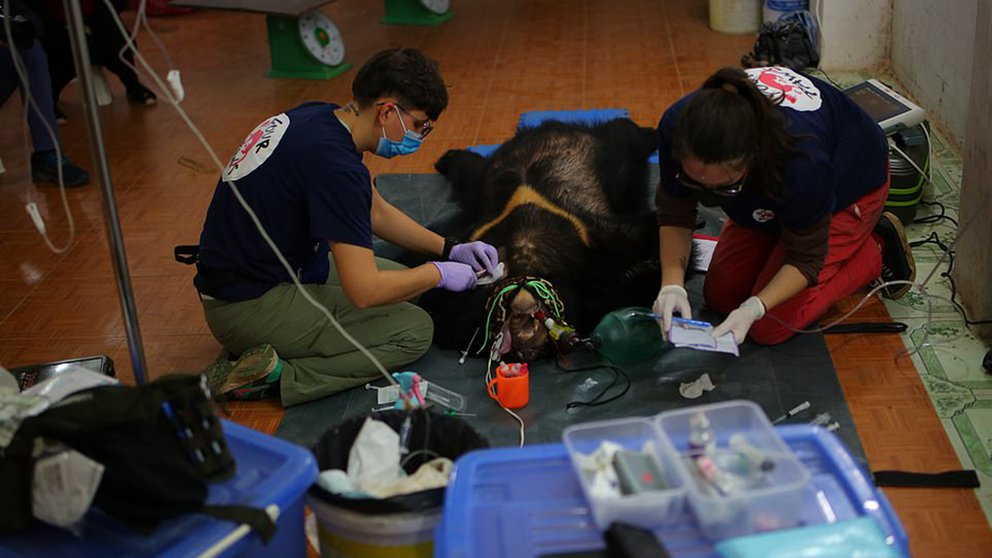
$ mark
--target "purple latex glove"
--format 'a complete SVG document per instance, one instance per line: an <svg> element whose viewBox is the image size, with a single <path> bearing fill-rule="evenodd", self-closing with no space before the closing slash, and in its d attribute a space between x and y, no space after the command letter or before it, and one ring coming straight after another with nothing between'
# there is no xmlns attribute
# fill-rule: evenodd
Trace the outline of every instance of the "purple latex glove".
<svg viewBox="0 0 992 558"><path fill-rule="evenodd" d="M496 248L482 241L474 241L455 245L451 250L448 259L451 261L458 262L469 265L476 271L485 270L488 274L492 275L499 262L498 254Z"/></svg>
<svg viewBox="0 0 992 558"><path fill-rule="evenodd" d="M441 262L433 261L432 264L437 268L442 278L436 287L455 292L465 291L475 287L477 278L474 270L469 265L456 262Z"/></svg>

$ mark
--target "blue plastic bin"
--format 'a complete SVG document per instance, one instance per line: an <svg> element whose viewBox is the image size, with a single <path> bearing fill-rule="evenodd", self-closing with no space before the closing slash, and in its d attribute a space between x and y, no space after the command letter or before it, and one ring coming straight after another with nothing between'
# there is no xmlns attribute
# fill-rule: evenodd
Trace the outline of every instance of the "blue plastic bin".
<svg viewBox="0 0 992 558"><path fill-rule="evenodd" d="M601 533L595 526L564 445L552 444L516 449L499 449L470 453L458 460L452 484L447 489L443 517L435 537L435 557L440 558L526 557L605 548ZM818 427L800 425L781 427L777 429L791 449L813 475L805 494L800 525L810 525L868 516L876 520L892 545L903 555L908 556L908 539L902 526L886 498L871 482L836 436ZM702 533L689 508L685 506L681 517L655 533L674 557L718 557L712 544Z"/></svg>
<svg viewBox="0 0 992 558"><path fill-rule="evenodd" d="M276 535L264 546L258 535L250 531L239 537L228 537L240 526L200 514L192 514L162 523L150 536L145 536L112 517L92 512L85 519L85 537L78 539L65 530L38 523L28 531L12 536L0 536L0 557L45 556L183 557L200 555L209 550L219 551L218 556L262 557L267 556L306 556L303 506L305 493L318 474L313 454L307 449L227 421L222 421L228 445L237 462L237 474L226 482L210 484L208 503L217 505L238 504L265 508L274 503L279 509Z"/></svg>

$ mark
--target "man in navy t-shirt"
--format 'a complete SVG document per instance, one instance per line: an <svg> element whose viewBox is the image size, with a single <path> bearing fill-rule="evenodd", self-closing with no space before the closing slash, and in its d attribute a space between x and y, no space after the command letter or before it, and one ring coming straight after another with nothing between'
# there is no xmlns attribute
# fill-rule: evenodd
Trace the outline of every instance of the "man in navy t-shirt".
<svg viewBox="0 0 992 558"><path fill-rule="evenodd" d="M704 295L708 307L729 316L713 330L715 336L732 332L738 345L748 336L762 344L780 343L819 318L833 304L873 280L892 281L882 293L892 298L903 296L915 276L915 266L899 219L883 210L889 187L887 142L876 122L842 92L824 82L782 67L719 70L702 87L668 108L658 125L661 179L656 198L661 245L662 285L654 305L666 333L673 313L692 317L683 281L698 203L721 207L728 216L705 278Z"/></svg>
<svg viewBox="0 0 992 558"><path fill-rule="evenodd" d="M284 405L298 404L362 384L380 375L372 361L358 350L292 282L295 275L308 295L328 309L340 325L388 369L408 364L423 355L432 340L433 326L427 313L407 301L434 287L457 291L474 288L478 272L493 272L498 262L495 248L482 242L455 244L418 224L379 196L361 156L366 151L385 157L413 153L432 129L433 123L447 106L447 91L436 65L416 49L398 48L377 53L359 71L352 86L353 100L343 107L321 102L307 103L266 119L251 132L228 163L218 183L201 233L195 285L201 296L208 326L220 343L238 359L221 358L206 371L214 390L238 398L261 397L279 391ZM411 251L439 259L411 269L376 257L372 251L373 234ZM280 261L269 241L277 246L286 262ZM234 183L243 200L239 200L229 183ZM262 236L255 217L270 238ZM246 203L255 215L250 215L241 204Z"/></svg>

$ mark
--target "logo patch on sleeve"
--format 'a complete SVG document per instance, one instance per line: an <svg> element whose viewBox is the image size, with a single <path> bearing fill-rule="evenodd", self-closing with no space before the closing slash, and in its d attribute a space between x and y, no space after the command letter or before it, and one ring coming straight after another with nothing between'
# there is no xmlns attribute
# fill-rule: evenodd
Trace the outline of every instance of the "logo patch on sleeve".
<svg viewBox="0 0 992 558"><path fill-rule="evenodd" d="M224 180L237 180L246 176L262 165L275 150L289 126L290 121L285 112L267 119L260 124L248 135L229 162L224 171L223 176Z"/></svg>
<svg viewBox="0 0 992 558"><path fill-rule="evenodd" d="M781 105L798 111L817 111L822 105L822 98L820 90L816 87L810 79L784 67L764 67L745 70L748 76L763 94L773 100L781 99Z"/></svg>
<svg viewBox="0 0 992 558"><path fill-rule="evenodd" d="M759 209L761 208L753 210L752 217L756 222L763 223L768 222L774 219L775 215L774 211L767 209Z"/></svg>

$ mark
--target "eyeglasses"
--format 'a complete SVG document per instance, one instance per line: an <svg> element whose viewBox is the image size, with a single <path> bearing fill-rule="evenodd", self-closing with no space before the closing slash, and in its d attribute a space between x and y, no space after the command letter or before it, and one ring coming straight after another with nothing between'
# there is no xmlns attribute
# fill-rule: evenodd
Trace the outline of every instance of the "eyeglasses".
<svg viewBox="0 0 992 558"><path fill-rule="evenodd" d="M746 172L737 180L729 184L713 187L706 186L687 175L680 169L675 175L676 181L684 187L691 190L706 192L720 196L731 197L738 195L742 190L743 185L747 178L749 172Z"/></svg>
<svg viewBox="0 0 992 558"><path fill-rule="evenodd" d="M417 120L413 114L397 103L393 103L399 110L408 115L413 119L413 127L414 131L420 134L422 138L426 138L433 129L433 125L431 119Z"/></svg>

